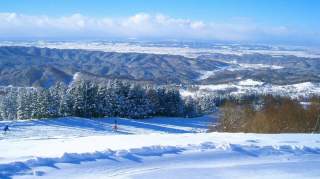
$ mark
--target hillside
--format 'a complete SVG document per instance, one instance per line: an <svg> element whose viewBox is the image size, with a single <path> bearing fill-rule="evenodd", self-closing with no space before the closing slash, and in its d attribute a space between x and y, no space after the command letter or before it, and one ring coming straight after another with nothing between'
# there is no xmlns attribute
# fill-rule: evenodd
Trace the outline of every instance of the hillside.
<svg viewBox="0 0 320 179"><path fill-rule="evenodd" d="M198 60L181 56L148 54L130 53L119 53L95 51L75 50L64 50L30 47L0 47L0 85L29 86L40 86L47 87L58 81L68 83L72 80L74 74L79 73L84 74L89 78L110 78L125 79L143 81L149 81L162 84L173 83L186 83L195 81L200 74L198 71L205 70L215 70L219 66L225 65L225 63L212 60Z"/></svg>
<svg viewBox="0 0 320 179"><path fill-rule="evenodd" d="M275 56L259 54L236 55L224 54L218 54L202 55L196 58L189 58L177 55L152 54L144 53L125 53L94 51L75 49L56 49L32 47L4 46L0 48L0 86L22 86L49 87L57 82L70 83L76 76L82 79L94 80L117 79L122 79L154 83L159 84L219 84L232 82L236 82L240 80L251 79L261 81L267 83L280 85L307 82L320 82L319 77L320 60L316 58L311 58L292 56Z"/></svg>

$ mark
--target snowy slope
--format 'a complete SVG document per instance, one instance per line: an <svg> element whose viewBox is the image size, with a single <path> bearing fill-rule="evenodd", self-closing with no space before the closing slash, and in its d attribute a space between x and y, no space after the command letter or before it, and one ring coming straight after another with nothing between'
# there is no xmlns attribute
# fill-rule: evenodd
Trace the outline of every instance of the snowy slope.
<svg viewBox="0 0 320 179"><path fill-rule="evenodd" d="M148 120L141 120L117 119L119 124L119 131L115 133L111 129L114 119L107 119L93 120L77 118L69 118L33 121L21 121L10 124L12 130L6 134L2 134L0 141L0 178L81 178L85 179L90 178L236 178L318 178L320 174L319 168L320 164L320 135L316 134L257 134L203 133L209 123L216 119L213 115L200 118L190 119L168 118L156 118ZM0 125L5 125L2 121Z"/></svg>
<svg viewBox="0 0 320 179"><path fill-rule="evenodd" d="M163 117L151 118L147 120L133 120L122 118L89 119L76 117L68 118L51 119L41 120L11 121L0 121L0 128L2 129L5 124L9 125L12 131L4 136L1 132L0 135L0 139L36 139L69 138L91 136L123 134L139 134L162 133L179 133L202 132L206 131L209 123L214 122L216 120L214 116L206 116L204 117L192 118L188 119L182 118L167 118ZM112 128L116 119L119 128L116 134Z"/></svg>

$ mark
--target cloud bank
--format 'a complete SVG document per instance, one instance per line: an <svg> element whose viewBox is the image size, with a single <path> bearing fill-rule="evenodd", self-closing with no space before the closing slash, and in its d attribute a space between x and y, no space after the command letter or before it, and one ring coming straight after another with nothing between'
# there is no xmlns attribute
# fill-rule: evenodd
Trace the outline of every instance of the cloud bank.
<svg viewBox="0 0 320 179"><path fill-rule="evenodd" d="M295 31L285 26L269 26L259 25L249 20L237 18L221 23L198 21L184 19L174 18L160 14L154 14L140 13L129 17L119 18L96 18L75 14L68 16L59 17L39 16L34 16L12 13L0 13L0 38L55 38L59 39L68 38L141 38L174 39L191 39L208 40L231 41L261 41L270 39L277 40L289 39L294 36L304 36L299 32Z"/></svg>

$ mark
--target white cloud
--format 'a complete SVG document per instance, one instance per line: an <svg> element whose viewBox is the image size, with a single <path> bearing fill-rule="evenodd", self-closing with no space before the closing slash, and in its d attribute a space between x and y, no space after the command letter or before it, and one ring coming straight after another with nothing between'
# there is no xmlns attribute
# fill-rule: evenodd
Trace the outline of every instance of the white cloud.
<svg viewBox="0 0 320 179"><path fill-rule="evenodd" d="M232 19L223 23L196 21L185 19L172 18L161 14L152 14L140 13L129 17L121 18L95 18L84 16L80 14L75 14L68 16L60 17L38 16L34 16L12 13L0 13L0 38L46 37L57 38L72 37L70 38L103 37L122 37L127 38L131 37L140 38L163 38L186 39L228 40L229 41L254 41L261 38L279 38L286 37L292 33L286 26L275 26L271 27L259 26L249 20L238 18Z"/></svg>

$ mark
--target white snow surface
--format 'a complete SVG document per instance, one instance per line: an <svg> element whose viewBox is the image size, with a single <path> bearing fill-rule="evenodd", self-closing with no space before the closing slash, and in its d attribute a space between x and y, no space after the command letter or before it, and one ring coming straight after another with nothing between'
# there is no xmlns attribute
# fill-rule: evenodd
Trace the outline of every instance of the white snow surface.
<svg viewBox="0 0 320 179"><path fill-rule="evenodd" d="M263 83L263 82L250 79L246 79L248 80L243 80L238 82L239 85L242 86L259 86L265 83Z"/></svg>
<svg viewBox="0 0 320 179"><path fill-rule="evenodd" d="M144 53L161 54L180 55L193 58L197 57L201 55L217 53L224 54L240 55L249 54L254 54L256 53L277 56L291 55L299 57L316 58L320 58L319 50L318 48L314 49L312 48L302 47L297 49L296 47L290 47L280 48L277 46L267 46L271 49L261 49L257 50L245 47L239 44L227 44L223 45L219 44L216 44L211 47L203 47L197 48L191 47L187 45L179 45L179 43L171 42L169 46L168 45L163 44L160 46L151 42L145 42L141 43L137 42L127 42L105 41L0 41L0 46L33 46L43 48L72 49L81 49L98 51L113 52L122 52L120 53L133 52ZM174 46L170 46L171 45L176 45Z"/></svg>
<svg viewBox="0 0 320 179"><path fill-rule="evenodd" d="M268 68L277 70L282 69L284 68L282 66L274 65L259 64L255 64L239 63L235 63L244 68L255 69Z"/></svg>
<svg viewBox="0 0 320 179"><path fill-rule="evenodd" d="M15 178L21 179L46 178L52 179L63 178L89 179L125 178L240 178L320 178L320 134L255 134L233 133L206 133L207 126L216 120L215 115L202 117L189 119L175 118L155 118L143 120L136 120L113 118L99 119L69 118L20 121L12 122L8 121L0 122L0 127L8 123L11 130L6 134L1 134L0 143L0 179ZM117 132L112 130L113 121L118 120L119 128Z"/></svg>
<svg viewBox="0 0 320 179"><path fill-rule="evenodd" d="M184 89L180 90L181 95L185 97L188 96L199 96L206 95L209 93L214 93L220 91L229 91L230 95L249 94L270 94L284 96L288 96L292 98L298 98L302 96L306 97L314 95L320 95L320 83L314 83L308 82L286 85L275 85L251 79L242 79L244 80L238 79L241 81L237 81L228 83L217 84L203 85L195 85L199 87L199 90L195 90L191 91Z"/></svg>
<svg viewBox="0 0 320 179"><path fill-rule="evenodd" d="M73 77L73 81L79 80L80 76L80 72L75 72L77 73L74 73Z"/></svg>
<svg viewBox="0 0 320 179"><path fill-rule="evenodd" d="M204 80L209 78L220 72L227 71L240 71L245 69L248 70L266 69L279 70L283 69L284 67L276 65L258 64L238 63L240 62L234 61L228 62L223 60L219 60L229 64L229 66L218 67L216 70L207 71L203 70L198 71L199 74L200 72L200 77L199 75L198 80Z"/></svg>

